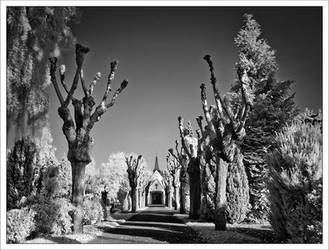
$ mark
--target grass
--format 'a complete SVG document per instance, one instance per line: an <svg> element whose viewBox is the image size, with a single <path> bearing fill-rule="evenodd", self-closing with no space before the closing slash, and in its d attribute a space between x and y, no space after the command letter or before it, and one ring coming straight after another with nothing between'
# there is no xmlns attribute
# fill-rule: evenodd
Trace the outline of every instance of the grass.
<svg viewBox="0 0 329 250"><path fill-rule="evenodd" d="M102 230L97 227L105 226L111 228L115 227L118 225L123 223L131 217L137 213L122 213L118 212L111 215L114 221L103 221L93 225L85 225L83 229L84 231L83 233L79 234L57 235L40 235L34 239L28 240L23 243L27 244L65 244L79 244L86 243L93 240L102 235Z"/></svg>
<svg viewBox="0 0 329 250"><path fill-rule="evenodd" d="M274 232L269 224L227 224L227 231L216 231L215 228L214 223L210 222L203 222L196 220L189 219L187 215L175 214L175 216L181 219L190 227L197 232L199 238L204 242L216 244L239 244L246 243L253 244L276 243L280 243L276 238Z"/></svg>

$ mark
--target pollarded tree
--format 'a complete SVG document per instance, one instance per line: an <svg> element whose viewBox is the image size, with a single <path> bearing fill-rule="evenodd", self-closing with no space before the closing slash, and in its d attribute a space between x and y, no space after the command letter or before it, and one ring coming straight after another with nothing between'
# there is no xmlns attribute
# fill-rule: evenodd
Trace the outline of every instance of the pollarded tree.
<svg viewBox="0 0 329 250"><path fill-rule="evenodd" d="M180 185L180 191L179 195L180 199L180 213L185 214L185 213L189 213L190 209L190 193L189 176L187 171L188 167L188 164L189 160L182 147L181 147L179 151L179 144L177 140L175 140L175 144L176 154L172 148L168 150L171 155L179 162L180 166L180 173L179 177Z"/></svg>
<svg viewBox="0 0 329 250"><path fill-rule="evenodd" d="M178 161L170 154L166 157L167 163L167 169L170 175L171 183L174 189L174 198L175 202L174 205L174 209L176 210L180 209L180 205L179 192L180 184L179 179L180 165Z"/></svg>
<svg viewBox="0 0 329 250"><path fill-rule="evenodd" d="M107 104L107 100L111 91L111 87L114 76L117 69L118 61L113 61L110 65L110 72L108 76L107 85L105 92L99 104L94 109L95 103L94 97L92 96L94 87L100 78L100 73L96 74L88 89L84 80L82 68L85 57L89 50L88 48L76 43L76 61L77 69L70 89L65 82L65 65L60 66L60 81L67 94L65 99L61 92L56 78L57 64L57 57L50 58L50 71L51 81L54 87L60 103L60 107L58 109L58 113L64 123L63 124L62 130L68 143L68 152L67 156L72 168L72 201L77 209L73 216L74 226L74 232L82 232L82 212L84 185L85 168L91 161L91 150L93 142L90 132L95 124L107 110L113 106L117 97L125 88L128 84L127 80L123 81L120 86L113 95L111 101ZM73 97L75 91L78 85L79 79L85 96L80 100ZM74 114L74 120L69 109L70 104L73 104Z"/></svg>
<svg viewBox="0 0 329 250"><path fill-rule="evenodd" d="M143 162L142 154L137 157L133 157L135 156L131 155L128 157L126 157L127 172L128 174L129 183L131 190L132 208L132 212L136 212L137 208L137 189L139 182L140 178L142 175L145 169Z"/></svg>
<svg viewBox="0 0 329 250"><path fill-rule="evenodd" d="M251 209L248 218L255 221L261 221L266 220L268 209L268 204L267 200L268 190L266 186L266 182L268 171L267 163L265 159L268 152L273 147L275 135L288 123L296 116L297 112L293 99L294 95L290 91L293 81L276 81L275 74L278 70L278 66L276 60L275 51L261 36L261 28L253 16L245 13L242 28L238 33L235 39L235 43L239 50L239 59L236 65L237 71L243 72L244 70L248 70L248 75L250 80L250 84L254 90L255 94L255 100L246 123L246 136L242 144L241 149L244 156L243 161L247 171L250 188L250 199ZM240 89L238 81L232 89Z"/></svg>
<svg viewBox="0 0 329 250"><path fill-rule="evenodd" d="M206 128L202 128L203 126L202 122L203 118L202 116L198 116L196 119L199 129L196 131L198 136L198 153L200 160L200 169L201 191L201 200L200 219L208 221L214 221L215 213L215 203L216 187L214 178L216 174L215 172L216 168L216 158L212 152L212 148L210 148L210 142L207 135L205 133ZM215 107L210 106L211 109Z"/></svg>
<svg viewBox="0 0 329 250"><path fill-rule="evenodd" d="M168 170L169 169L165 169L162 174L164 182L165 182L166 190L166 204L169 209L172 209L173 207L172 203L173 197L173 190L172 179L170 174ZM168 165L168 160L167 163Z"/></svg>
<svg viewBox="0 0 329 250"><path fill-rule="evenodd" d="M233 108L227 100L226 102L221 95L217 85L217 80L214 73L213 64L208 54L203 58L207 62L210 69L210 78L215 100L216 106L208 107L205 84L201 84L201 101L205 119L207 124L204 128L199 121L200 132L204 138L207 146L204 150L210 150L210 154L214 155L216 165L213 172L216 187L215 190L215 212L214 221L216 230L226 230L226 213L234 213L240 217L245 216L247 207L249 200L249 194L247 178L241 159L242 157L239 146L245 135L245 131L244 126L254 97L252 91L249 86L250 81L246 69L238 74L242 99L239 108ZM227 201L227 185L229 168L234 170L237 186L237 191L235 203L230 204L238 211L230 211Z"/></svg>
<svg viewBox="0 0 329 250"><path fill-rule="evenodd" d="M198 218L200 215L201 191L200 176L200 159L198 155L198 139L193 136L193 130L190 122L188 122L186 127L184 127L184 121L182 117L178 117L179 127L180 134L182 147L185 153L188 158L188 166L187 171L189 175L190 197L190 213L189 211L190 218Z"/></svg>

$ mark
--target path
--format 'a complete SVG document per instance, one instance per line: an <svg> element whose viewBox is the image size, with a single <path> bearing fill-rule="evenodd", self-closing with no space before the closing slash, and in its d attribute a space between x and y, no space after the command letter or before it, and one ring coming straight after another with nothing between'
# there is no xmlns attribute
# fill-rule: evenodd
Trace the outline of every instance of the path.
<svg viewBox="0 0 329 250"><path fill-rule="evenodd" d="M151 244L174 243L197 243L196 233L190 228L184 224L184 222L174 216L174 211L164 207L150 207L133 216L124 223L115 228L103 227L102 229L104 233L89 243L96 244L136 244L140 243L144 244L153 243Z"/></svg>

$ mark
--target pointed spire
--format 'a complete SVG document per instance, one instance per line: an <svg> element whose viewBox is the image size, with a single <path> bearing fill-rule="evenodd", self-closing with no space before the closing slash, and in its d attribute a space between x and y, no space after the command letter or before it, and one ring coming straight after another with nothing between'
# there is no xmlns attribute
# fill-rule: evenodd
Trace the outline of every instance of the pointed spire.
<svg viewBox="0 0 329 250"><path fill-rule="evenodd" d="M158 158L156 153L155 164L153 172L157 171L160 172L158 161Z"/></svg>

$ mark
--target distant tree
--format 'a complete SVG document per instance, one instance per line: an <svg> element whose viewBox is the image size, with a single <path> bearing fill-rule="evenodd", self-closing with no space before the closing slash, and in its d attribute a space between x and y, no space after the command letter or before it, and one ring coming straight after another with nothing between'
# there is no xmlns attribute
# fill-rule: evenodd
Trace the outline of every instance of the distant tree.
<svg viewBox="0 0 329 250"><path fill-rule="evenodd" d="M118 199L119 201L122 205L122 210L125 211L129 211L130 207L129 206L129 201L130 187L128 177L128 173L125 173L125 177L121 180L118 193Z"/></svg>
<svg viewBox="0 0 329 250"><path fill-rule="evenodd" d="M91 149L93 144L93 140L90 133L96 122L100 120L101 116L114 105L115 101L118 96L128 85L128 81L124 80L119 88L115 92L112 97L111 101L107 104L107 100L110 94L113 79L118 66L118 61L113 61L110 65L110 72L108 76L107 84L105 92L99 104L94 109L95 103L93 95L94 87L101 76L99 72L96 74L88 89L85 83L82 68L86 54L90 51L88 48L76 43L76 61L77 69L70 89L65 82L65 65L61 65L59 70L60 76L60 81L67 95L64 99L59 87L56 76L57 66L57 57L52 57L49 59L50 63L50 71L51 81L55 89L60 105L57 112L63 121L63 125L62 129L68 144L68 152L67 156L72 168L72 202L77 208L73 216L74 226L74 232L82 232L82 208L83 204L85 168L91 161ZM84 95L81 101L73 96L78 85L79 79L81 83ZM72 102L74 113L74 120L69 106Z"/></svg>
<svg viewBox="0 0 329 250"><path fill-rule="evenodd" d="M321 113L315 114L307 110L306 112L298 116L290 125L283 128L275 137L275 146L267 156L267 163L269 167L269 174L270 178L268 183L269 187L270 213L270 222L279 239L286 242L299 243L322 243L322 224L323 174L323 157L322 153L323 149L322 118Z"/></svg>
<svg viewBox="0 0 329 250"><path fill-rule="evenodd" d="M251 209L248 218L254 221L261 221L266 220L268 209L268 204L267 197L268 191L266 184L268 169L265 159L267 152L273 147L275 135L280 130L295 117L298 112L294 104L293 95L290 91L293 81L277 81L274 76L278 69L274 50L270 46L265 39L261 38L261 30L260 26L252 15L245 13L242 27L235 39L235 43L239 50L239 59L236 65L237 72L242 72L247 69L250 81L250 85L255 94L254 104L250 111L245 127L246 131L246 136L243 141L241 149L244 156L243 161L247 171L250 188L250 199ZM239 84L238 82L233 86L233 90L239 91Z"/></svg>
<svg viewBox="0 0 329 250"><path fill-rule="evenodd" d="M170 176L170 183L172 186L174 190L174 199L175 203L174 204L174 209L179 211L180 207L179 191L180 185L179 177L180 175L180 169L181 167L178 161L170 154L166 157L167 163L167 170Z"/></svg>
<svg viewBox="0 0 329 250"><path fill-rule="evenodd" d="M197 151L198 145L198 139L193 135L193 131L190 121L184 128L184 121L182 117L178 117L178 126L179 128L182 147L184 149L184 153L188 158L188 164L187 171L189 176L190 198L190 210L189 212L190 218L198 218L200 215L201 191L200 172L200 158Z"/></svg>
<svg viewBox="0 0 329 250"><path fill-rule="evenodd" d="M173 202L172 204L173 198L173 190L172 179L170 174L168 170L169 169L165 169L162 174L163 178L166 188L165 187L166 197L166 206L170 209L174 208L173 207Z"/></svg>
<svg viewBox="0 0 329 250"><path fill-rule="evenodd" d="M126 161L128 177L130 187L131 191L132 208L132 212L136 212L137 208L137 189L139 182L139 181L145 170L145 165L144 167L142 155L138 155L138 157L135 156L137 155L129 155L131 156L126 156Z"/></svg>
<svg viewBox="0 0 329 250"><path fill-rule="evenodd" d="M7 110L7 132L14 128L15 135L15 139L30 135L39 135L40 128L46 126L49 103L48 96L45 89L50 85L49 70L47 60L49 56L59 54L61 48L68 47L72 45L75 40L69 26L71 21L76 21L78 17L78 9L75 7L16 7L7 7Z"/></svg>
<svg viewBox="0 0 329 250"><path fill-rule="evenodd" d="M185 213L189 213L190 209L190 193L189 176L187 171L188 167L188 163L189 161L188 157L184 151L183 147L182 146L179 150L179 144L177 140L175 140L175 145L176 143L175 149L176 152L171 148L168 150L171 155L179 162L180 166L180 173L179 177L180 185L180 191L179 195L180 199L180 213L185 214Z"/></svg>
<svg viewBox="0 0 329 250"><path fill-rule="evenodd" d="M98 170L96 175L97 179L97 186L101 192L105 187L108 194L108 198L113 201L117 199L118 191L119 193L120 184L124 178L127 178L126 174L126 170L127 166L126 165L125 156L123 152L115 153L109 155L107 163L102 163Z"/></svg>

